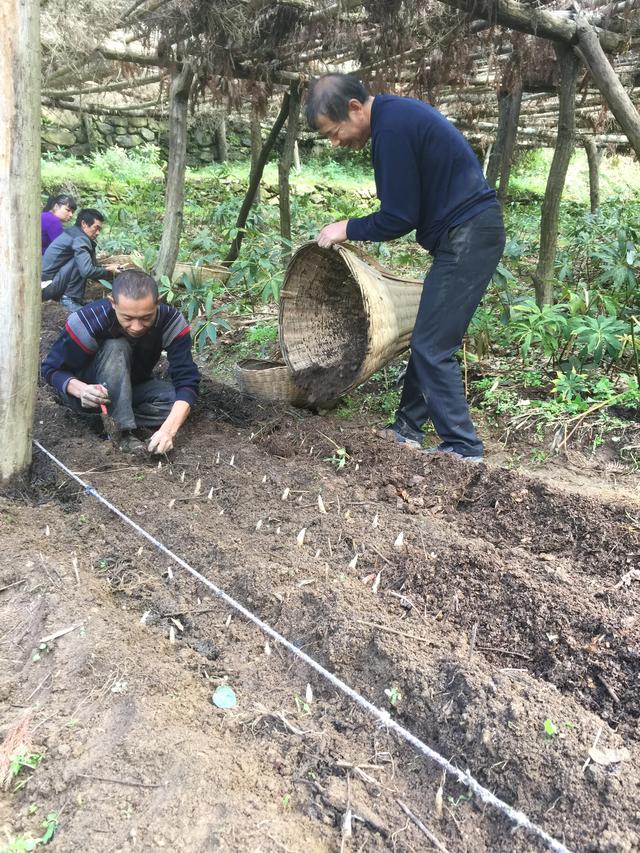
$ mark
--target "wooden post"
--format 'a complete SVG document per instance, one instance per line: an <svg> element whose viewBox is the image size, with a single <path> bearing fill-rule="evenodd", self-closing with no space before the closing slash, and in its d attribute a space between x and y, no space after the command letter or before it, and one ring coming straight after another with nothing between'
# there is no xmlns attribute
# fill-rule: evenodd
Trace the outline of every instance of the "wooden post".
<svg viewBox="0 0 640 853"><path fill-rule="evenodd" d="M40 275L41 271L40 202L40 55L39 0L4 0L0 5L0 148L2 164L0 179L0 313L3 328L0 337L0 362L2 373L0 384L0 481L4 483L26 472L31 462L31 445L37 385L41 315Z"/></svg>
<svg viewBox="0 0 640 853"><path fill-rule="evenodd" d="M553 304L554 265L556 252L560 202L570 159L573 151L575 130L575 103L577 72L577 59L571 47L559 42L554 47L558 59L561 75L559 98L558 132L554 154L549 174L542 208L539 256L537 268L534 277L537 305Z"/></svg>
<svg viewBox="0 0 640 853"><path fill-rule="evenodd" d="M591 135L584 138L583 142L587 157L589 170L590 204L590 210L592 214L596 213L599 208L599 172L602 155L602 149L597 146L595 140Z"/></svg>
<svg viewBox="0 0 640 853"><path fill-rule="evenodd" d="M236 221L237 235L233 240L223 264L228 267L237 259L243 238L247 218L255 197L255 193L260 183L265 166L278 135L288 117L290 97L288 91L284 96L279 114L265 142L249 182L249 186Z"/></svg>
<svg viewBox="0 0 640 853"><path fill-rule="evenodd" d="M501 170L504 145L507 129L509 113L510 97L510 93L504 90L498 93L498 124L495 140L493 144L486 172L486 176L487 182L491 188L495 189Z"/></svg>
<svg viewBox="0 0 640 853"><path fill-rule="evenodd" d="M511 169L520 115L522 96L522 82L514 84L514 91L510 93L505 135L503 142L498 199L503 206L506 201Z"/></svg>
<svg viewBox="0 0 640 853"><path fill-rule="evenodd" d="M170 92L169 121L169 148L163 231L158 257L154 270L154 278L159 279L164 275L172 277L178 252L183 220L184 189L186 162L187 128L187 114L188 100L194 71L186 61L180 70L175 73L172 80Z"/></svg>
<svg viewBox="0 0 640 853"><path fill-rule="evenodd" d="M289 173L293 163L294 148L297 134L301 100L298 84L293 83L290 88L289 109L286 134L284 143L279 162L279 194L280 228L281 237L291 242L291 222ZM285 251L284 256L285 264L289 263L287 259L291 253Z"/></svg>
<svg viewBox="0 0 640 853"><path fill-rule="evenodd" d="M226 115L222 112L219 117L219 122L216 128L216 141L219 161L224 163L228 161L228 151L226 127Z"/></svg>
<svg viewBox="0 0 640 853"><path fill-rule="evenodd" d="M250 182L255 173L262 146L262 135L260 117L256 104L252 104L250 128L251 134L251 155ZM254 203L260 203L261 198L260 187L258 183L254 197Z"/></svg>

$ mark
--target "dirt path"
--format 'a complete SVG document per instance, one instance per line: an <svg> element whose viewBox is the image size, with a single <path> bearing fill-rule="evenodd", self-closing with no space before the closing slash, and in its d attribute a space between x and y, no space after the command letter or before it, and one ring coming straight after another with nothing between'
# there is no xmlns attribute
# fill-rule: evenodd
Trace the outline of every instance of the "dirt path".
<svg viewBox="0 0 640 853"><path fill-rule="evenodd" d="M149 532L439 752L575 850L629 853L640 846L639 646L640 540L637 505L584 498L506 469L419 456L384 444L369 432L331 417L296 416L260 406L207 382L201 409L186 426L171 461L131 464L42 391L36 433L43 444ZM27 713L33 748L44 756L20 791L3 795L0 817L9 837L36 833L43 814L61 810L52 850L387 850L433 849L397 803L402 800L451 851L502 851L542 849L447 777L439 770L371 721L327 684L212 597L209 591L132 532L37 453L31 492L0 504L3 549L0 588L0 621L4 739ZM584 765L599 731L598 748L629 750L618 763ZM211 703L211 692L223 682L234 686L238 708L222 712ZM40 639L72 624L79 627L49 644L33 661ZM342 830L347 813L358 814L349 839Z"/></svg>

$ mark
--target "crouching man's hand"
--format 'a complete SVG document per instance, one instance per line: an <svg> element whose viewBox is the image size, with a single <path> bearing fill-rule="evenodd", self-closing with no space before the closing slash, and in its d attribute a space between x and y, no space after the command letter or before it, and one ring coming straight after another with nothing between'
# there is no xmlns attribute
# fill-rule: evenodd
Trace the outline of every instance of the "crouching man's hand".
<svg viewBox="0 0 640 853"><path fill-rule="evenodd" d="M154 433L149 440L148 449L149 453L163 454L173 449L173 441L174 435L165 429L164 425Z"/></svg>
<svg viewBox="0 0 640 853"><path fill-rule="evenodd" d="M147 448L150 453L163 454L173 449L173 441L177 433L189 415L191 407L186 401L178 400L173 403L172 408L168 416L155 433L151 437Z"/></svg>
<svg viewBox="0 0 640 853"><path fill-rule="evenodd" d="M105 404L109 403L109 398L107 390L103 385L97 384L86 385L81 389L79 389L79 397L82 408L89 409L93 409L98 408L101 404Z"/></svg>

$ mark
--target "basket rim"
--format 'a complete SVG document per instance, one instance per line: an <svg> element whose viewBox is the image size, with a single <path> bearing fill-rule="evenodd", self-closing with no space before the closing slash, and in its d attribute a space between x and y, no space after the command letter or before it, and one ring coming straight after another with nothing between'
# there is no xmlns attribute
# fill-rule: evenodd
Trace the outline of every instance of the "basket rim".
<svg viewBox="0 0 640 853"><path fill-rule="evenodd" d="M286 368L290 374L290 370L284 361L275 361L267 359L245 358L235 363L236 368L252 372L256 372L259 370Z"/></svg>

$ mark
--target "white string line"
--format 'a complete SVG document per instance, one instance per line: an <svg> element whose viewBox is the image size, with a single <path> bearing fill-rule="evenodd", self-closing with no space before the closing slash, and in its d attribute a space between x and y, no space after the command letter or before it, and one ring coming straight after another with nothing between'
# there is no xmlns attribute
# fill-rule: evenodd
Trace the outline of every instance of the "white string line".
<svg viewBox="0 0 640 853"><path fill-rule="evenodd" d="M471 790L483 802L493 806L507 816L518 826L538 836L549 848L557 853L571 853L570 849L534 823L522 812L512 807L479 783L468 771L462 771L394 720L388 711L383 710L374 705L343 681L297 647L177 555L107 500L93 487L83 481L35 439L32 442L70 477L82 486L86 493L97 499L122 520L207 587L226 603L304 662L368 712L387 728L393 731Z"/></svg>

